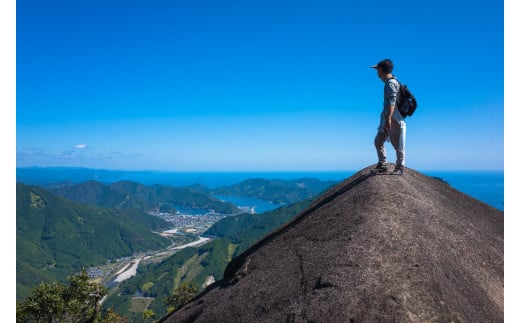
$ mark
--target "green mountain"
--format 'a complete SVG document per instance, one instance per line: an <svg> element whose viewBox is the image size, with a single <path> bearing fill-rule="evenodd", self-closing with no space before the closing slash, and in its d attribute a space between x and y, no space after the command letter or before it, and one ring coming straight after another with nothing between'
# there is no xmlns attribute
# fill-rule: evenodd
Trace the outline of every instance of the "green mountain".
<svg viewBox="0 0 520 323"><path fill-rule="evenodd" d="M217 280L221 279L228 263L234 258L258 240L280 225L285 223L309 205L313 199L309 199L262 214L243 214L227 217L222 219L207 230L205 235L209 234L217 238L198 248L186 248L159 263L150 263L139 266L137 275L121 283L118 291L108 298L104 305L105 309L111 307L124 316L131 316L133 304L136 300L135 295L156 298L149 306L159 317L166 315L166 306L164 302L169 294L183 281L192 281L201 287L210 276ZM132 321L138 320L139 315L134 315Z"/></svg>
<svg viewBox="0 0 520 323"><path fill-rule="evenodd" d="M315 196L319 194L331 186L338 183L335 181L323 181L312 178L305 178L293 180L272 180L257 178L253 179L249 179L234 185L215 189L211 191L214 195L229 196L235 196L253 198L257 198L279 204L290 204Z"/></svg>
<svg viewBox="0 0 520 323"><path fill-rule="evenodd" d="M223 218L208 229L203 235L229 239L238 246L234 256L245 250L252 244L279 226L285 223L294 216L309 206L313 199L309 198L292 204L288 206L281 207L274 210L260 214L240 214L235 216Z"/></svg>
<svg viewBox="0 0 520 323"><path fill-rule="evenodd" d="M221 201L204 192L188 188L179 188L162 185L145 186L145 185L130 181L121 181L110 184L105 184L95 181L89 181L78 184L74 184L66 183L54 186L50 190L56 194L77 202L94 205L119 209L130 208L136 208L144 211L148 211L155 208L160 209L169 208L170 212L175 208L187 208L208 211L213 210L218 213L225 214L235 214L241 211L231 203Z"/></svg>
<svg viewBox="0 0 520 323"><path fill-rule="evenodd" d="M151 232L153 230L166 229L172 226L168 222L142 212L137 209L123 209L117 210L76 203L55 195L41 188L17 183L16 220L17 286L17 299L23 299L30 293L30 289L43 281L63 281L69 276L82 268L104 263L108 260L131 255L136 252L160 249L169 246L170 240Z"/></svg>
<svg viewBox="0 0 520 323"><path fill-rule="evenodd" d="M111 294L103 304L104 309L111 308L122 316L131 318L130 322L139 322L140 313L131 314L135 311L135 302L142 297L154 297L148 308L154 311L158 318L167 314L167 308L165 301L168 295L183 281L193 281L200 287L209 276L222 277L225 268L233 256L236 246L228 239L216 239L200 247L183 249L160 263L146 263L139 266L136 276L122 282L119 286L117 291Z"/></svg>

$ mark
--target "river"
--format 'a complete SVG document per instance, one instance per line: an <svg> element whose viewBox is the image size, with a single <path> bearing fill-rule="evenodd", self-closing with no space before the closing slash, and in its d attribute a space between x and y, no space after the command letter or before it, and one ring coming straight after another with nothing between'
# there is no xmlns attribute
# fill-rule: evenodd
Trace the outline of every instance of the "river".
<svg viewBox="0 0 520 323"><path fill-rule="evenodd" d="M144 256L137 257L131 260L122 268L117 272L114 275L106 285L107 288L111 288L125 280L126 280L136 275L139 264L142 260L146 260L154 257L163 255L168 253L174 251L180 250L188 247L192 247L202 245L206 243L212 239L205 237L199 237L199 239L193 242L182 245L169 248L167 251L161 251L151 255L142 257Z"/></svg>

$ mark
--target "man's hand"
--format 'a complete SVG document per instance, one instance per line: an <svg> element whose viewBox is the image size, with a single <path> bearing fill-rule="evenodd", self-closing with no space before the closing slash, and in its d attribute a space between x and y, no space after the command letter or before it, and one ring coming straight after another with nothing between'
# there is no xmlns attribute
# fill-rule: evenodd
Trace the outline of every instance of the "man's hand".
<svg viewBox="0 0 520 323"><path fill-rule="evenodd" d="M391 129L392 119L393 114L395 107L395 105L389 105L389 109L388 114L385 124L385 130L389 131Z"/></svg>
<svg viewBox="0 0 520 323"><path fill-rule="evenodd" d="M390 117L386 119L385 126L385 130L390 131L392 122L392 118Z"/></svg>

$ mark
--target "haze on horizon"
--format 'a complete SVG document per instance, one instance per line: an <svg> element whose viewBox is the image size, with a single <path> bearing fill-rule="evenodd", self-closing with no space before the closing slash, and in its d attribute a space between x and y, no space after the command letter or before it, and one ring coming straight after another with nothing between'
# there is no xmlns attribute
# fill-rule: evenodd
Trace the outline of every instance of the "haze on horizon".
<svg viewBox="0 0 520 323"><path fill-rule="evenodd" d="M394 74L413 91L420 103L416 114L407 120L407 166L416 169L482 170L504 168L504 3L484 1L437 1L429 3L406 1L392 9L383 1L352 4L340 1L224 2L134 1L42 2L23 0L16 2L16 64L17 68L16 127L16 166L64 166L132 170L207 171L357 170L377 162L373 142L381 109L383 84L369 66L386 57L395 62ZM388 144L389 162L395 158ZM398 40L409 37L404 45Z"/></svg>

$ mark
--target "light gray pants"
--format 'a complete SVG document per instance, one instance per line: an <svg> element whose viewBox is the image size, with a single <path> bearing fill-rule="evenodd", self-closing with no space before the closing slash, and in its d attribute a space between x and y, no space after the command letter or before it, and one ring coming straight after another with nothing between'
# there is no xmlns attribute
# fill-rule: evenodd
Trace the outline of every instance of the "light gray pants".
<svg viewBox="0 0 520 323"><path fill-rule="evenodd" d="M400 121L392 120L391 129L388 131L381 127L379 129L374 141L378 157L378 161L381 163L386 163L386 158L385 141L389 140L396 151L396 167L404 167L405 163L405 148L406 128L406 124L404 121Z"/></svg>

